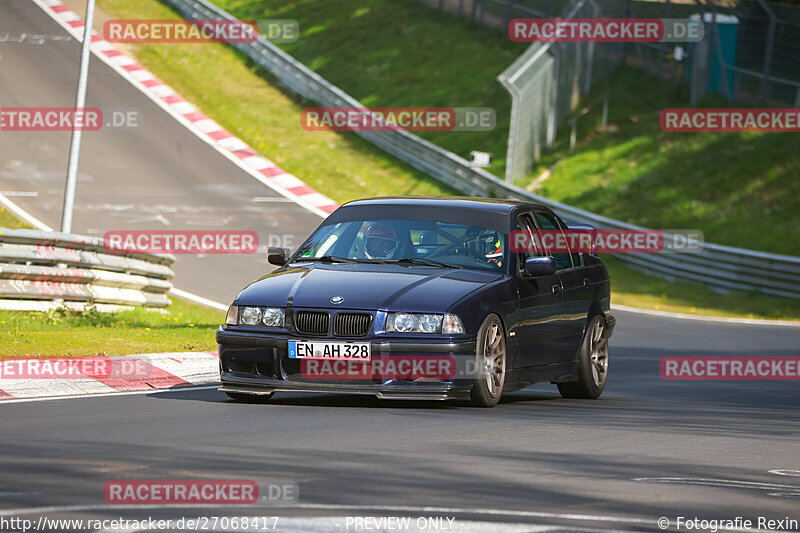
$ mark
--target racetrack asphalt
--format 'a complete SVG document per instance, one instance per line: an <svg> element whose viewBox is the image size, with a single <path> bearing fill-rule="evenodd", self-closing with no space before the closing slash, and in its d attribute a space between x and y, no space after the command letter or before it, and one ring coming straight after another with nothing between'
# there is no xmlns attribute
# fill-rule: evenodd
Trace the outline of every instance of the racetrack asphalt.
<svg viewBox="0 0 800 533"><path fill-rule="evenodd" d="M95 517L150 517L267 515L284 517L403 516L451 516L460 521L478 520L545 525L561 524L571 531L584 527L655 531L658 517L736 518L745 517L797 518L800 495L800 421L797 382L751 381L742 382L666 381L659 376L659 359L673 355L795 355L800 333L794 328L754 327L690 322L620 313L617 331L611 342L610 376L605 395L597 401L560 399L553 385L542 384L509 395L494 409L480 409L452 403L393 401L334 395L283 394L264 405L237 404L213 389L0 404L0 487L0 515ZM247 479L266 487L271 483L294 482L300 486L299 500L286 509L264 503L242 508L109 508L102 497L105 482L120 479ZM778 475L774 471L794 471L795 475Z"/></svg>

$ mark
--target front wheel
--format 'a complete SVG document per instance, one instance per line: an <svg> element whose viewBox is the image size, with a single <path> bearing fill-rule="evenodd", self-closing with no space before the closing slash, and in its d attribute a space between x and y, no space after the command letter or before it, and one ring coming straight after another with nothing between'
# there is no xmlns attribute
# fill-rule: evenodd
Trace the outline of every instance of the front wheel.
<svg viewBox="0 0 800 533"><path fill-rule="evenodd" d="M588 325L583 342L578 352L578 379L575 381L557 384L560 393L563 397L581 399L596 399L601 395L604 389L608 373L608 341L606 324L602 316L594 316Z"/></svg>
<svg viewBox="0 0 800 533"><path fill-rule="evenodd" d="M499 402L504 384L506 365L506 341L503 327L497 315L489 315L482 324L477 337L476 350L476 370L471 393L471 404L482 407L493 407Z"/></svg>

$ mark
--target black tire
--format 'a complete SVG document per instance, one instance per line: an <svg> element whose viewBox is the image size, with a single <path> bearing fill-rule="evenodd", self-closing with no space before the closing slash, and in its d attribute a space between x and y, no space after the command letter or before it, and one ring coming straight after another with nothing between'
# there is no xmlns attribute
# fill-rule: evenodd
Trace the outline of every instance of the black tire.
<svg viewBox="0 0 800 533"><path fill-rule="evenodd" d="M604 318L597 314L590 321L586 330L582 344L578 352L578 380L557 384L560 393L564 398L585 399L596 399L602 394L607 380L608 370L608 341L607 330Z"/></svg>
<svg viewBox="0 0 800 533"><path fill-rule="evenodd" d="M272 397L274 393L266 394L250 394L229 392L225 392L226 396L227 395L233 400L240 403L249 403L253 404L264 403L268 402Z"/></svg>
<svg viewBox="0 0 800 533"><path fill-rule="evenodd" d="M483 407L494 407L500 400L505 379L506 363L506 340L503 326L496 314L491 314L484 321L478 333L476 347L476 373L471 393L471 403L476 406ZM487 358L487 350L490 354Z"/></svg>

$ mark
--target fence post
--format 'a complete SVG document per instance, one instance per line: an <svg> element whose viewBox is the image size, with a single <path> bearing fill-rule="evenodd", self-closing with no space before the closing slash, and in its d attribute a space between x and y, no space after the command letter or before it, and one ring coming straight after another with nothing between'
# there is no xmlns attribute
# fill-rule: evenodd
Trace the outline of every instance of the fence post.
<svg viewBox="0 0 800 533"><path fill-rule="evenodd" d="M571 155L574 151L577 139L577 118L570 122L571 126L569 152Z"/></svg>
<svg viewBox="0 0 800 533"><path fill-rule="evenodd" d="M761 102L766 104L768 103L771 90L771 80L770 76L771 64L774 46L774 39L776 22L775 16L769 11L770 19L764 59L764 65L761 89Z"/></svg>
<svg viewBox="0 0 800 533"><path fill-rule="evenodd" d="M604 131L607 127L608 111L609 93L606 93L603 102L601 124Z"/></svg>
<svg viewBox="0 0 800 533"><path fill-rule="evenodd" d="M553 57L554 61L553 76L551 82L549 104L547 123L546 142L547 149L550 149L554 146L557 130L558 85L561 65L561 49L557 46L557 42L549 49L554 52Z"/></svg>
<svg viewBox="0 0 800 533"><path fill-rule="evenodd" d="M594 53L594 42L589 42L587 46L586 71L584 75L585 76L584 83L583 94L588 94L591 89L593 69ZM598 5L594 3L594 1L590 0L592 7L592 17L597 18L600 16L600 10Z"/></svg>
<svg viewBox="0 0 800 533"><path fill-rule="evenodd" d="M511 20L513 16L514 2L513 0L506 0L504 12L503 17L503 25L502 27L507 29Z"/></svg>
<svg viewBox="0 0 800 533"><path fill-rule="evenodd" d="M670 48L663 43L658 43L658 56L656 76L659 79L661 79L662 72L662 68L663 60L667 50ZM667 0L665 6L664 18L670 18L671 10L671 0Z"/></svg>

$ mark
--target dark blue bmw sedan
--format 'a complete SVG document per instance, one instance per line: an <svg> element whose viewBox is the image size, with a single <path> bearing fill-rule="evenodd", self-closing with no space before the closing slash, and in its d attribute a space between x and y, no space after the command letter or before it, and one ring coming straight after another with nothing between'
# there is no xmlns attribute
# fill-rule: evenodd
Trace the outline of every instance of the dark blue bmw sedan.
<svg viewBox="0 0 800 533"><path fill-rule="evenodd" d="M395 197L351 201L333 212L292 255L283 248L269 248L267 261L280 267L247 287L237 296L216 336L220 357L222 390L237 401L266 401L277 391L367 394L389 399L462 399L480 406L496 406L502 393L544 381L554 382L565 398L599 398L608 376L608 341L616 323L610 312L610 282L604 263L593 254L531 246L512 253L509 236L521 234L533 236L540 232L567 231L565 223L546 206L507 200L435 197Z"/></svg>

